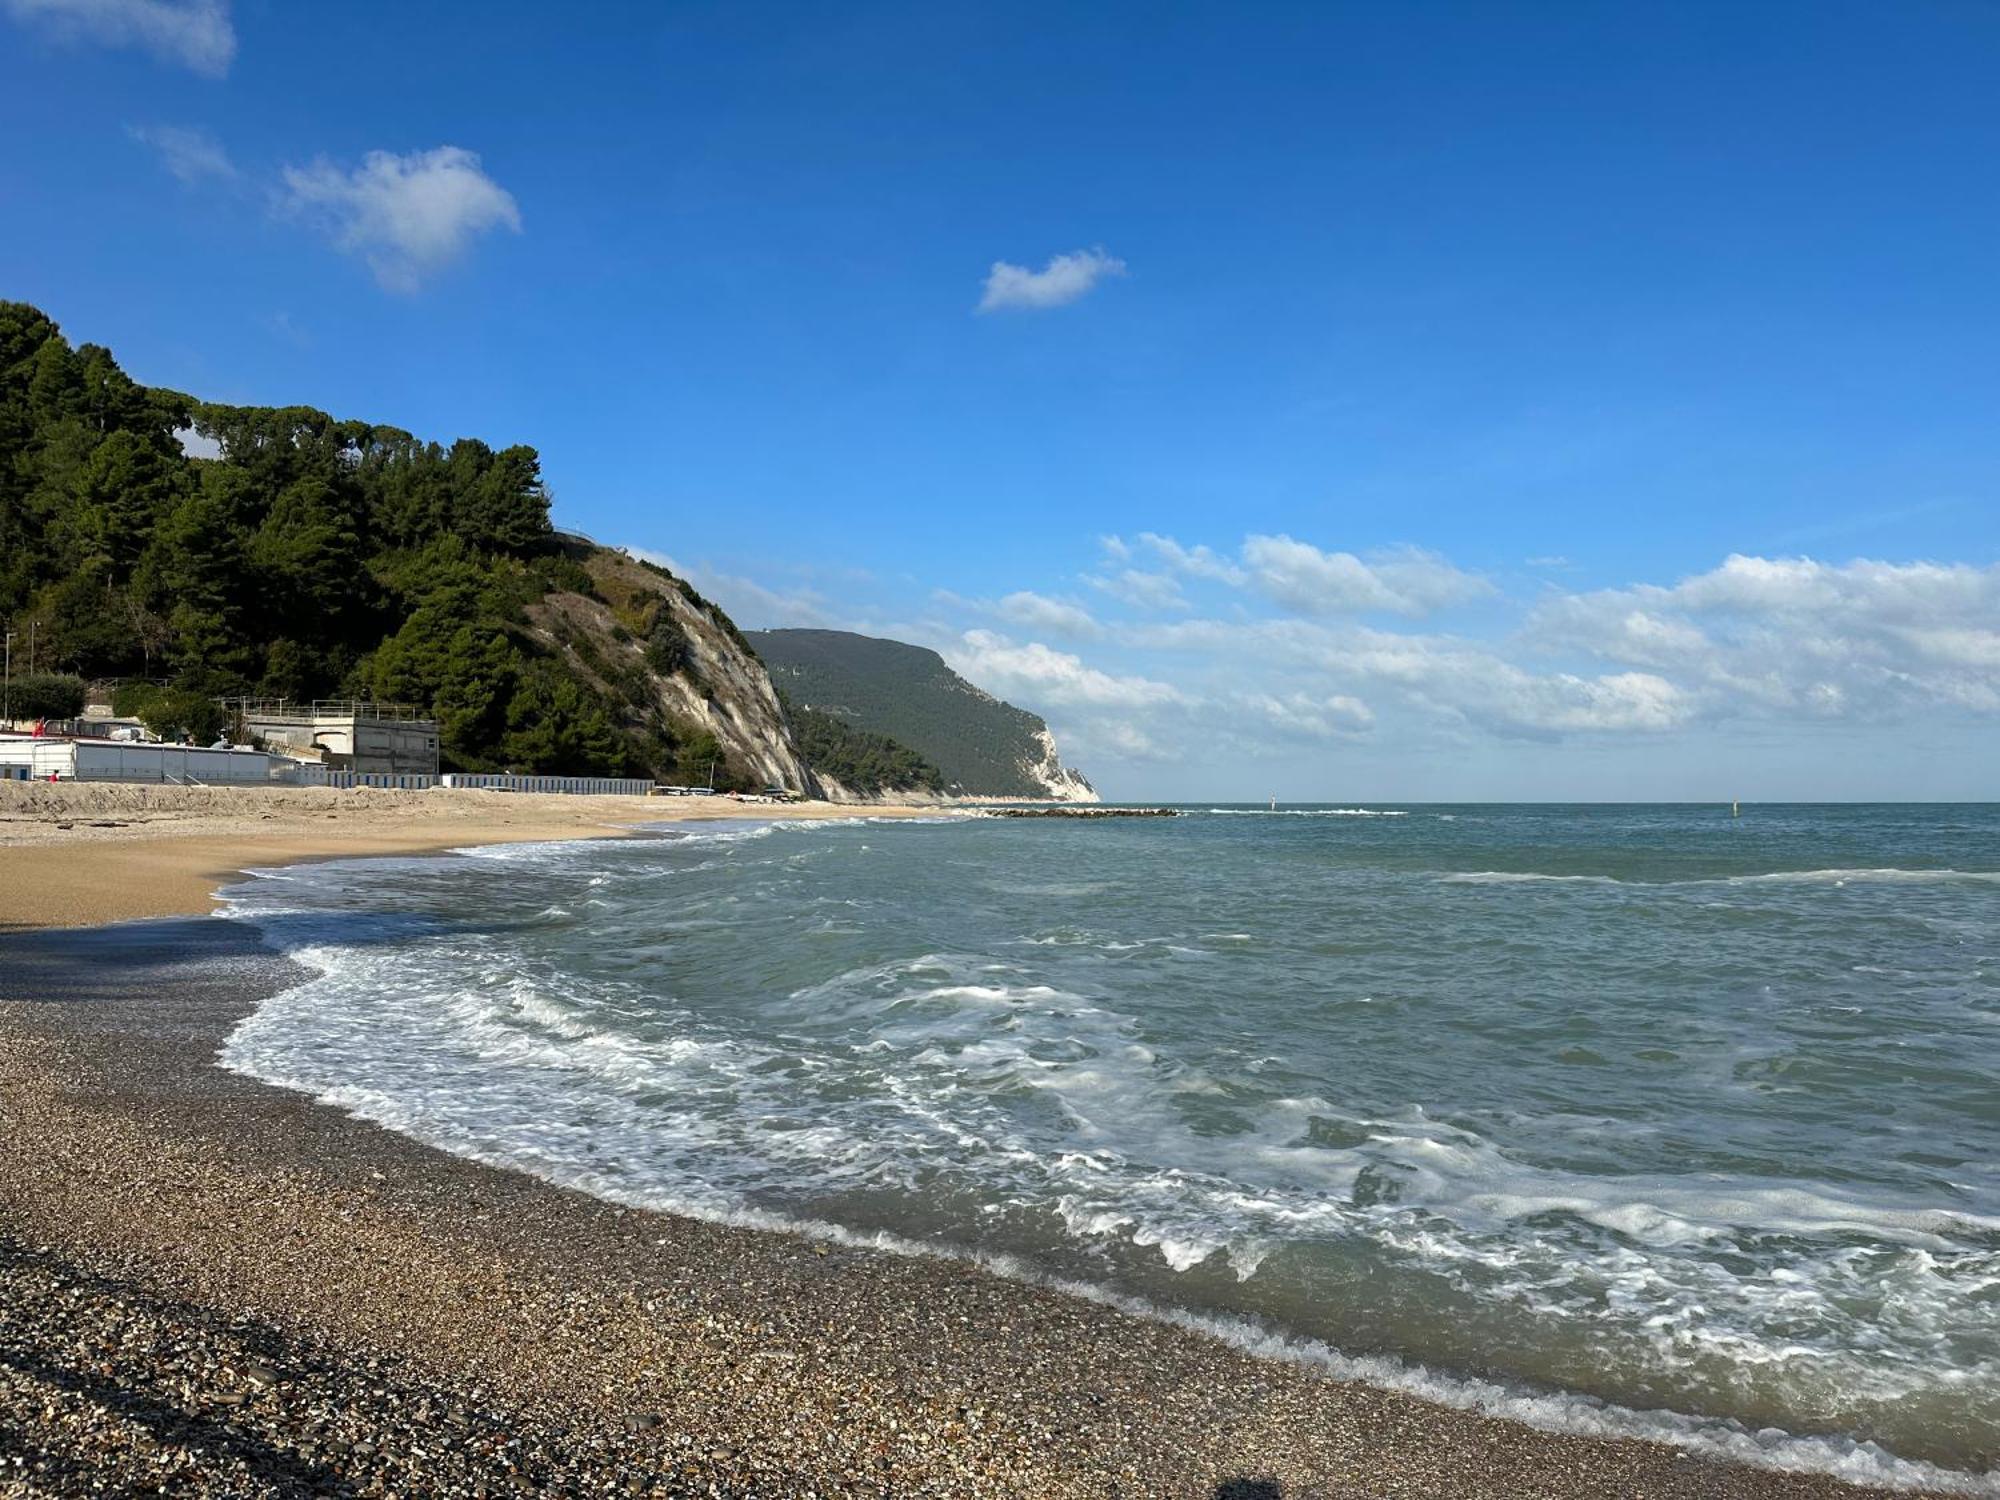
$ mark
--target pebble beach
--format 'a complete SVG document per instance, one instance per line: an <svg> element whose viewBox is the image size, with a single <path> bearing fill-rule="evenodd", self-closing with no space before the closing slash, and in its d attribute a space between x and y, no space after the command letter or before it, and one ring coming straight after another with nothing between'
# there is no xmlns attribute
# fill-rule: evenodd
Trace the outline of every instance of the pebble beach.
<svg viewBox="0 0 2000 1500"><path fill-rule="evenodd" d="M1829 1477L1736 1466L1658 1443L1556 1434L1254 1356L1203 1334L962 1263L629 1209L453 1156L214 1066L217 1045L258 1000L299 976L241 925L195 916L58 932L17 917L0 951L0 1321L0 1495L352 1495L1185 1496L1232 1500L1351 1496L1853 1496L1873 1493Z"/></svg>

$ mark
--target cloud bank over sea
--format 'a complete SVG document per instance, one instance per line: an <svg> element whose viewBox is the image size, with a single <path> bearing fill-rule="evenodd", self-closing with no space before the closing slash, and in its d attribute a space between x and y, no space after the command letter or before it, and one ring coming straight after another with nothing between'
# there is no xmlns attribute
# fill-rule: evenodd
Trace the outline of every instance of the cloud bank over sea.
<svg viewBox="0 0 2000 1500"><path fill-rule="evenodd" d="M1869 754L1892 738L1942 747L1933 769L1948 784L1960 765L1954 751L2000 719L2000 565L1731 554L1693 575L1592 587L1570 586L1566 561L1541 556L1510 568L1474 569L1428 547L1350 550L1284 534L1248 533L1232 544L1145 533L1099 537L1088 552L994 599L934 589L883 609L893 591L829 576L777 587L697 564L693 574L750 623L850 629L932 645L973 682L1047 716L1068 752L1096 776L1145 796L1231 784L1217 776L1259 773L1244 795L1263 796L1267 779L1300 797L1357 767L1373 796L1617 796L1618 778L1637 779L1630 796L1786 795L1756 782L1763 758L1846 751L1847 765L1806 770L1791 796L1976 795L1974 786L1867 785ZM1448 766L1476 751L1493 785L1429 786L1398 759ZM1672 765L1713 785L1673 784Z"/></svg>

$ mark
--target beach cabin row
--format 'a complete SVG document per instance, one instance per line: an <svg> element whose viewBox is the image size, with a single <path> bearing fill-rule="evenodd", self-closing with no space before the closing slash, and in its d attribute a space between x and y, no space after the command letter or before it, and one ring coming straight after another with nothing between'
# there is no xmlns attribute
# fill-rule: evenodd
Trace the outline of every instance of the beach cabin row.
<svg viewBox="0 0 2000 1500"><path fill-rule="evenodd" d="M290 769L280 773L279 779L288 785L329 787L340 789L363 787L391 790L425 790L441 785L439 776L427 774L401 774L331 769L318 762L300 761L292 764Z"/></svg>
<svg viewBox="0 0 2000 1500"><path fill-rule="evenodd" d="M579 777L543 775L447 773L440 779L443 786L453 789L473 789L582 795L621 795L648 796L654 785L650 780L638 778Z"/></svg>

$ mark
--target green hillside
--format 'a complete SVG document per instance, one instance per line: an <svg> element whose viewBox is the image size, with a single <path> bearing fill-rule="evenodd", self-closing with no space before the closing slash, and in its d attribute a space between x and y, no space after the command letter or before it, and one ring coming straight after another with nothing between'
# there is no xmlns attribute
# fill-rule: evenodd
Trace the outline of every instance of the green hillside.
<svg viewBox="0 0 2000 1500"><path fill-rule="evenodd" d="M887 792L939 794L946 790L946 779L939 768L889 736L860 729L840 717L801 705L785 697L787 716L800 751L817 775L833 778L847 791L869 799Z"/></svg>
<svg viewBox="0 0 2000 1500"><path fill-rule="evenodd" d="M51 319L29 304L0 301L0 621L35 647L36 666L90 679L127 681L126 701L164 689L179 703L204 704L223 694L295 698L346 696L413 702L437 714L446 766L535 772L652 774L685 782L719 761L722 785L803 777L771 684L722 614L673 576L553 530L535 449L462 439L446 447L393 427L336 419L315 409L224 406L133 382L103 346L71 346ZM220 457L189 457L181 435L199 435L199 448Z"/></svg>
<svg viewBox="0 0 2000 1500"><path fill-rule="evenodd" d="M778 687L791 703L908 747L940 770L949 788L963 795L1032 798L1092 798L1088 782L1056 762L1042 718L993 698L955 673L934 650L838 631L787 629L750 632L748 636Z"/></svg>

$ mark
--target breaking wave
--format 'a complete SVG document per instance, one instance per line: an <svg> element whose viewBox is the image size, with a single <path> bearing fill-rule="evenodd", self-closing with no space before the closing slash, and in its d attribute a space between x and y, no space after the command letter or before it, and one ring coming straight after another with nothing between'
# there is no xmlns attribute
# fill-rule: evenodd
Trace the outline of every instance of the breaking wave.
<svg viewBox="0 0 2000 1500"><path fill-rule="evenodd" d="M2000 1418L2000 1182L1990 1116L1990 1070L1963 1018L2000 1013L1976 937L1938 945L1938 923L1869 929L1808 899L1728 898L1734 885L1857 883L1885 902L1912 880L1935 892L1948 932L1977 932L1995 874L1883 864L1654 881L1486 870L1431 879L1496 886L1491 902L1429 896L1399 868L1273 864L1269 838L1352 847L1304 825L1202 855L1109 839L1073 853L1056 883L1032 824L913 828L884 860L872 828L777 822L650 839L504 846L449 859L352 862L231 887L229 907L314 972L241 1023L224 1048L224 1066L313 1096L446 1149L634 1205L970 1260L1214 1334L1257 1352L1566 1431L1646 1436L1721 1455L1879 1484L2000 1495L2000 1480L1962 1470ZM1609 905L1573 918L1507 889L1543 881L1711 887L1639 928ZM1735 900L1693 969L1672 927ZM1499 1363L1507 1379L1465 1379L1449 1371ZM1773 981L1801 989L1796 1007L1769 997ZM1324 1291L1365 1283L1365 1307ZM1894 1068L1869 1067L1893 1036Z"/></svg>

